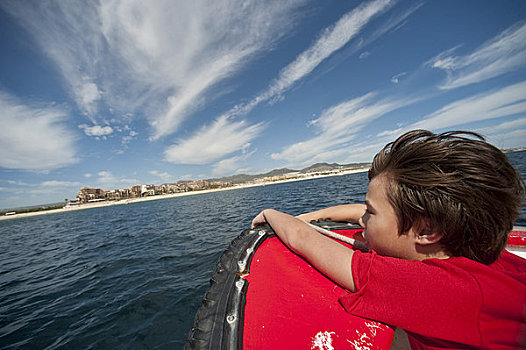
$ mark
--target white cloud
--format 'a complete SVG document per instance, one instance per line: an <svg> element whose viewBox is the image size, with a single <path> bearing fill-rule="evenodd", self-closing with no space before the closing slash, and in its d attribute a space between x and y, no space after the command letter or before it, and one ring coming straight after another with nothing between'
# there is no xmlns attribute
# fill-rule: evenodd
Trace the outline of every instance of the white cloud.
<svg viewBox="0 0 526 350"><path fill-rule="evenodd" d="M126 145L133 140L133 137L131 136L124 136L123 138L122 136L121 143L122 145Z"/></svg>
<svg viewBox="0 0 526 350"><path fill-rule="evenodd" d="M105 64L100 56L104 50L104 42L98 32L100 22L97 18L97 9L90 4L81 2L35 2L7 1L0 4L9 13L18 19L21 25L34 37L36 42L47 56L55 63L56 68L60 71L67 90L70 91L79 108L83 112L95 123L97 104L101 96L96 79L99 74L98 65Z"/></svg>
<svg viewBox="0 0 526 350"><path fill-rule="evenodd" d="M516 130L520 128L526 128L526 117L522 117L514 120L504 122L498 125L492 127L493 129L498 131L505 130ZM524 140L526 144L526 137Z"/></svg>
<svg viewBox="0 0 526 350"><path fill-rule="evenodd" d="M371 53L368 51L364 51L366 52L361 53L359 56L360 59L364 59L370 56Z"/></svg>
<svg viewBox="0 0 526 350"><path fill-rule="evenodd" d="M40 184L41 186L46 187L57 187L61 188L70 187L79 188L83 185L79 182L65 181L52 180L48 180L50 181L45 181Z"/></svg>
<svg viewBox="0 0 526 350"><path fill-rule="evenodd" d="M476 129L472 130L486 137L489 142L501 148L505 148L526 147L526 117L522 117L515 119L506 121L496 125Z"/></svg>
<svg viewBox="0 0 526 350"><path fill-rule="evenodd" d="M399 129L392 130L388 130L381 132L376 135L378 137L382 137L395 135L399 135L405 130L402 128L397 128Z"/></svg>
<svg viewBox="0 0 526 350"><path fill-rule="evenodd" d="M92 116L96 114L98 109L97 107L97 103L101 98L101 93L98 88L96 84L92 82L86 82L76 87L75 95L76 95L77 102L81 107L88 115Z"/></svg>
<svg viewBox="0 0 526 350"><path fill-rule="evenodd" d="M443 52L442 52L427 62L425 64L435 68L446 70L446 71L454 69L456 64L456 58L452 56L455 51L461 47L461 44L456 46Z"/></svg>
<svg viewBox="0 0 526 350"><path fill-rule="evenodd" d="M457 50L458 47L448 50L440 54L427 63L433 67L445 70L448 76L446 82L439 87L443 89L451 89L483 81L512 71L518 68L526 66L526 22L522 21L505 30L497 36L482 45L473 52L465 56L453 56L453 52Z"/></svg>
<svg viewBox="0 0 526 350"><path fill-rule="evenodd" d="M317 40L308 48L297 56L295 60L282 69L277 77L266 90L247 103L237 105L224 115L228 116L245 115L249 113L259 104L268 101L276 102L283 98L282 94L289 89L297 82L312 72L317 67L335 52L341 49L360 33L360 32L368 23L372 19L390 8L395 1L389 0L376 0L363 3L354 9L345 14L333 25L324 29Z"/></svg>
<svg viewBox="0 0 526 350"><path fill-rule="evenodd" d="M500 132L494 133L490 135L487 135L487 141L500 148L517 148L526 147L526 127L521 129L509 130L505 132Z"/></svg>
<svg viewBox="0 0 526 350"><path fill-rule="evenodd" d="M230 158L224 159L214 164L212 172L214 176L219 176L236 173L239 169L239 162L242 158L240 156L236 156Z"/></svg>
<svg viewBox="0 0 526 350"><path fill-rule="evenodd" d="M161 172L157 170L152 170L148 172L148 173L158 178L164 182L169 182L173 181L173 176L170 174L166 172Z"/></svg>
<svg viewBox="0 0 526 350"><path fill-rule="evenodd" d="M71 92L78 106L90 119L93 124L100 124L101 108L123 115L144 111L153 129L153 138L157 139L175 132L183 121L213 95L211 89L219 82L236 74L262 50L272 49L273 45L291 30L299 17L298 10L307 0L293 0L247 1L242 4L235 0L207 1L109 1L99 2L69 1L41 2L2 2L0 6L18 19L60 71L67 88Z"/></svg>
<svg viewBox="0 0 526 350"><path fill-rule="evenodd" d="M371 162L376 154L389 142L393 141L395 138L395 136L389 136L391 137L375 138L373 143L370 143L370 140L358 143L352 145L352 149L348 150L346 154L341 163Z"/></svg>
<svg viewBox="0 0 526 350"><path fill-rule="evenodd" d="M222 116L214 121L211 125L203 127L189 138L180 141L165 150L165 160L177 164L207 164L235 152L246 148L251 141L260 134L265 127L264 123L249 124L245 121L231 121L228 117Z"/></svg>
<svg viewBox="0 0 526 350"><path fill-rule="evenodd" d="M405 76L408 73L404 72L402 73L400 73L392 77L391 80L392 83L398 84L401 77Z"/></svg>
<svg viewBox="0 0 526 350"><path fill-rule="evenodd" d="M370 44L379 38L386 33L399 30L403 26L408 23L408 19L412 14L423 6L425 2L415 2L409 3L410 7L405 9L404 11L392 13L382 24L378 25L374 31L367 36L361 38L357 45L358 49L363 48ZM362 59L369 57L372 53L368 51L365 51L360 54L359 58ZM398 1L394 1L393 4L397 2Z"/></svg>
<svg viewBox="0 0 526 350"><path fill-rule="evenodd" d="M66 112L56 107L33 107L22 104L14 98L0 91L0 109L2 113L0 117L2 124L0 131L0 167L16 169L33 170L50 170L66 166L77 162L75 155L75 147L73 134L63 125L67 116Z"/></svg>
<svg viewBox="0 0 526 350"><path fill-rule="evenodd" d="M279 99L281 94L288 90L292 85L312 72L320 64L334 53L349 43L350 40L357 36L360 32L373 18L389 8L393 2L389 0L376 0L362 4L345 14L333 25L325 29L320 36L308 49L304 51L292 62L282 69L278 77L267 90L245 105L234 108L230 113L235 114L245 114L249 112L259 103L273 99Z"/></svg>
<svg viewBox="0 0 526 350"><path fill-rule="evenodd" d="M364 3L344 15L333 25L325 29L318 38L309 48L298 55L296 59L284 68L268 89L245 104L238 105L217 119L224 121L233 116L247 114L255 107L261 103L270 100L275 101L281 98L281 94L290 88L297 82L309 74L326 59L346 45L352 39L358 35L368 22L391 7L394 1L386 0L376 0ZM338 140L327 132L307 142L301 142L292 146L280 153L273 154L272 158L277 159L295 157L291 154L299 155L304 148L309 150L305 153L310 155L313 151L312 145L316 146L321 143L325 144L328 148L324 153L316 153L320 157L324 155L328 156L329 151L333 157L336 151L328 149L350 141L348 137L342 137ZM197 153L198 145L193 143L194 138L183 143L185 147L173 146L165 152L165 160L181 163L189 162L201 164L213 159L206 156L201 157ZM367 41L371 42L403 21L412 13L422 5L418 4L399 16L390 20ZM235 168L234 164L239 160L236 156L215 164L215 173ZM232 153L230 147L227 152L218 152L214 159L220 158L219 154L226 155ZM194 140L204 141L200 136L196 135ZM190 149L194 149L189 157L185 154ZM213 155L210 149L205 154Z"/></svg>
<svg viewBox="0 0 526 350"><path fill-rule="evenodd" d="M323 61L335 52L340 49L359 33L366 24L377 15L381 13L388 8L391 3L389 0L376 0L361 5L346 14L331 27L326 29L320 37L310 48L303 52L291 63L281 71L279 77L270 88L266 95L273 97L280 94L289 88L297 81L310 73Z"/></svg>
<svg viewBox="0 0 526 350"><path fill-rule="evenodd" d="M223 159L214 164L213 167L212 172L214 176L218 176L227 175L244 171L249 170L241 168L240 164L245 161L253 155L256 151L254 150L250 151L248 150L250 145L246 144L243 150L243 154L238 156L230 157L232 158Z"/></svg>
<svg viewBox="0 0 526 350"><path fill-rule="evenodd" d="M136 179L123 178L119 178L113 175L111 171L104 170L97 173L98 177L96 181L97 187L108 190L114 188L124 188L132 186L142 182Z"/></svg>
<svg viewBox="0 0 526 350"><path fill-rule="evenodd" d="M79 125L79 128L84 130L84 133L88 136L95 136L97 137L109 135L113 133L113 128L109 126L103 126L103 127L99 125L89 126L85 124L81 124L83 125Z"/></svg>
<svg viewBox="0 0 526 350"><path fill-rule="evenodd" d="M31 184L21 181L17 180L7 180L8 184L12 185L21 186L33 186L35 185Z"/></svg>
<svg viewBox="0 0 526 350"><path fill-rule="evenodd" d="M114 187L117 187L122 188L126 187L130 187L136 185L141 184L141 181L137 179L131 178L121 178L120 181L120 185Z"/></svg>
<svg viewBox="0 0 526 350"><path fill-rule="evenodd" d="M299 142L286 147L281 152L270 155L272 159L281 160L286 160L295 164L303 164L303 162L325 161L338 158L349 152L348 145L364 128L367 124L392 111L415 102L416 100L398 98L379 100L375 100L375 94L370 93L363 96L350 100L344 102L324 110L319 118L310 123L316 127L314 129L318 135L305 141Z"/></svg>
<svg viewBox="0 0 526 350"><path fill-rule="evenodd" d="M108 185L111 184L111 185L115 184L119 182L115 176L109 171L99 171L97 175L99 176L98 181L99 183Z"/></svg>
<svg viewBox="0 0 526 350"><path fill-rule="evenodd" d="M410 126L410 129L418 128L431 129L437 129L446 128L478 121L504 117L526 112L526 102L525 98L526 84L526 80L500 89L480 94L451 103L432 113L424 117L418 122Z"/></svg>

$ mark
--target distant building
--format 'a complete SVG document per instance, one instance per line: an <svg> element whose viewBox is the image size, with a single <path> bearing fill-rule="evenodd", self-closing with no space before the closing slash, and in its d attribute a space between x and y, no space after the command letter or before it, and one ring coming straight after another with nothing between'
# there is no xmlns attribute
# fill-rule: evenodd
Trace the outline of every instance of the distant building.
<svg viewBox="0 0 526 350"><path fill-rule="evenodd" d="M196 181L192 181L187 183L187 187L192 190L201 190L206 188L209 186L209 182L205 180L200 180Z"/></svg>
<svg viewBox="0 0 526 350"><path fill-rule="evenodd" d="M82 203L87 203L94 200L105 199L106 197L106 191L102 189L98 188L92 188L82 187L79 191L77 195L76 201Z"/></svg>
<svg viewBox="0 0 526 350"><path fill-rule="evenodd" d="M131 188L131 198L137 198L142 196L142 185L136 185Z"/></svg>

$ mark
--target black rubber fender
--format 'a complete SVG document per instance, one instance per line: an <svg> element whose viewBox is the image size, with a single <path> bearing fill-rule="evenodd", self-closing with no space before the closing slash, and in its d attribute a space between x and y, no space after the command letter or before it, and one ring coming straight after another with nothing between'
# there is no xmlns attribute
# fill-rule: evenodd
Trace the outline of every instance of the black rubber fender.
<svg viewBox="0 0 526 350"><path fill-rule="evenodd" d="M188 335L185 345L185 349L205 349L210 350L214 349L233 350L242 349L242 332L246 292L248 287L248 282L241 277L249 272L251 260L257 247L266 239L275 235L269 225L263 225L253 229L246 229L232 241L230 245L223 253L210 280L210 287L203 298L202 305L196 313L194 324Z"/></svg>

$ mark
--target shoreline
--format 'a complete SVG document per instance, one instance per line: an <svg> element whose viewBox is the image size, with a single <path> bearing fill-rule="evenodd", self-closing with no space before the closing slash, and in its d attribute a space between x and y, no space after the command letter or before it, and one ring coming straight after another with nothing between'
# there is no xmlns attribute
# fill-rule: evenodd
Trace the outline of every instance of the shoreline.
<svg viewBox="0 0 526 350"><path fill-rule="evenodd" d="M150 201L166 199L186 196L217 192L218 192L255 187L266 186L277 184L315 179L329 177L346 175L355 173L359 173L368 171L369 167L362 168L344 171L333 174L324 174L308 176L299 178L295 178L273 181L266 181L259 183L247 183L235 185L230 187L213 189L201 190L170 194L165 194L146 197L134 198L130 198L117 201L104 201L93 203L88 203L73 207L57 209L53 209L26 213L15 214L7 216L0 216L0 221L27 217L68 212L82 210L104 207L118 205L122 205Z"/></svg>

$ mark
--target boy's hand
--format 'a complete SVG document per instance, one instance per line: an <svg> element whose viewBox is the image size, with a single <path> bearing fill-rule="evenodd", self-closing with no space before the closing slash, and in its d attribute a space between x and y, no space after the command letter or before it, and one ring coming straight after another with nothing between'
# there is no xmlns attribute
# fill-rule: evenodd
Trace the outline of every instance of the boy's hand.
<svg viewBox="0 0 526 350"><path fill-rule="evenodd" d="M262 210L253 220L251 226L251 228L253 228L257 226L266 222L266 219L264 213L265 210Z"/></svg>

